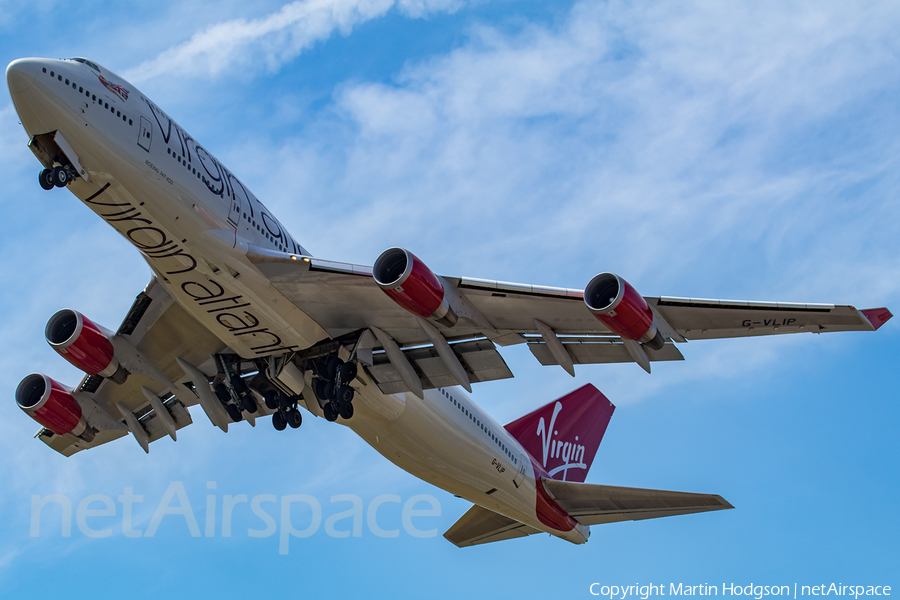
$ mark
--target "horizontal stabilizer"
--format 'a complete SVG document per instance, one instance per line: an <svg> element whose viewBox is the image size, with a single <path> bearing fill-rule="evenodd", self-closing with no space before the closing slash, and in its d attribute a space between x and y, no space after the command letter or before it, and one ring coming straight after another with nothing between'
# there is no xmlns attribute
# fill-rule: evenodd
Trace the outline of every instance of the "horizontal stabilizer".
<svg viewBox="0 0 900 600"><path fill-rule="evenodd" d="M731 504L718 495L660 490L574 483L547 479L542 479L543 486L557 504L570 515L584 525L594 525L632 520L638 520L734 508Z"/></svg>
<svg viewBox="0 0 900 600"><path fill-rule="evenodd" d="M540 533L538 530L512 519L476 505L466 512L444 535L447 540L459 547L464 547L522 537L536 533Z"/></svg>

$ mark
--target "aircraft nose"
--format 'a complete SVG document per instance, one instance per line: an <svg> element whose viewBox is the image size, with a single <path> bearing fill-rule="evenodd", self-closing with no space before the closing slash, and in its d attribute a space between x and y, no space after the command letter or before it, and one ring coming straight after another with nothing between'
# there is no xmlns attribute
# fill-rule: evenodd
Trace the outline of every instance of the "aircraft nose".
<svg viewBox="0 0 900 600"><path fill-rule="evenodd" d="M7 68L6 73L8 87L11 94L19 94L29 89L33 81L32 73L34 65L34 61L27 59L19 59L10 63Z"/></svg>

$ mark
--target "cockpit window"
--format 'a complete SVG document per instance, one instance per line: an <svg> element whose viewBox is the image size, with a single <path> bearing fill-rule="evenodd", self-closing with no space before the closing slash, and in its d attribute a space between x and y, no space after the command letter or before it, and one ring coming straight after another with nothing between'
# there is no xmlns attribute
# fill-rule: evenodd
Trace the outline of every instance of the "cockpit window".
<svg viewBox="0 0 900 600"><path fill-rule="evenodd" d="M84 58L76 57L69 60L71 60L85 64L93 69L98 72L102 72L99 66L92 62Z"/></svg>

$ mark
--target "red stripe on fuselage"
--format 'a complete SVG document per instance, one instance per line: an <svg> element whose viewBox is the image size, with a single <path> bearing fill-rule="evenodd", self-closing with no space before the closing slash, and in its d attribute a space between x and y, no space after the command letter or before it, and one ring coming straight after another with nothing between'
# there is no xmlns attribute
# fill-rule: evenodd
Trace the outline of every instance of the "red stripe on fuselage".
<svg viewBox="0 0 900 600"><path fill-rule="evenodd" d="M546 526L561 532L567 532L572 530L577 526L577 521L567 513L552 499L543 486L542 478L550 479L549 475L535 459L529 455L533 469L535 482L536 500L535 510L538 520Z"/></svg>

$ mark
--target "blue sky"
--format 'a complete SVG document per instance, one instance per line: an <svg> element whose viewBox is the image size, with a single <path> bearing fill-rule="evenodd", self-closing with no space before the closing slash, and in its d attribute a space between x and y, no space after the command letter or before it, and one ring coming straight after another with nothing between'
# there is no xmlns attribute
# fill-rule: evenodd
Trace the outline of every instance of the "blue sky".
<svg viewBox="0 0 900 600"><path fill-rule="evenodd" d="M894 3L675 2L636 6L620 2L412 0L320 0L304 2L80 3L78 9L52 0L22 3L0 0L0 50L6 63L21 56L86 56L129 79L230 167L316 256L368 264L387 246L407 246L439 273L579 288L600 270L621 273L644 294L900 307L900 205L898 201L900 8ZM36 183L38 168L8 98L0 99L0 158L5 166L0 229L0 333L7 355L0 368L8 408L1 411L0 588L9 596L76 591L102 597L178 594L409 597L588 597L590 583L860 584L897 586L900 404L897 319L877 332L692 343L682 347L686 362L656 365L650 377L634 364L581 367L574 381L560 369L542 367L521 347L503 350L516 379L477 386L474 398L503 423L590 381L618 406L588 482L718 493L738 507L734 511L595 527L589 544L578 547L544 535L460 551L440 536L469 505L402 472L347 430L309 417L300 431L275 432L267 422L222 434L198 414L176 443L161 439L147 455L130 439L64 460L31 437L38 427L14 406L13 391L23 375L36 370L73 385L80 376L42 341L43 326L56 309L69 306L114 329L150 276L138 253L69 194L43 192ZM112 528L109 538L88 538L72 518L72 537L61 536L59 508L44 509L39 536L30 536L32 496L60 494L76 505L93 494L116 499L129 487L145 501L134 508L134 527L146 530L171 483L179 481L203 532L208 495L217 505L214 537L192 537L184 516L166 515L153 538L122 535L122 516L89 518L94 529ZM224 495L310 495L323 508L322 528L279 555L279 535L252 537L265 524L244 506L235 510L231 538L220 534ZM360 537L334 538L325 532L325 520L348 507L330 500L340 493L359 497L366 509L378 497L432 495L442 514L414 521L439 535L418 539L402 528L399 504L385 503L378 524L401 534L383 539L364 526ZM312 518L297 505L293 519L298 529Z"/></svg>

